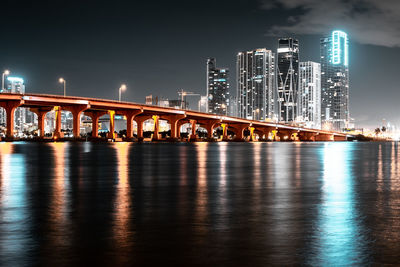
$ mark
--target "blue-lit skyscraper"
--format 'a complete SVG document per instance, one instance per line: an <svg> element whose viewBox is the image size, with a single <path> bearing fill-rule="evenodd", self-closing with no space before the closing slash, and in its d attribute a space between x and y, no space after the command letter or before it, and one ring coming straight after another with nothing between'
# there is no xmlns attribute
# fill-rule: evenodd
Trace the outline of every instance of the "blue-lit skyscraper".
<svg viewBox="0 0 400 267"><path fill-rule="evenodd" d="M350 116L349 111L349 73L348 50L349 42L347 34L341 31L333 31L329 37L321 38L320 46L321 68L321 113L322 127L326 129L341 130L349 126L348 125Z"/></svg>

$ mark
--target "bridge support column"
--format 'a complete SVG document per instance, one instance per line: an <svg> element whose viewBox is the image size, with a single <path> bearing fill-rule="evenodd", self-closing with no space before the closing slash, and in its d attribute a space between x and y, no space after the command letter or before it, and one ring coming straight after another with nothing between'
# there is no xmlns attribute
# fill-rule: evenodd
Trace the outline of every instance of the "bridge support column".
<svg viewBox="0 0 400 267"><path fill-rule="evenodd" d="M15 112L16 108L23 104L23 101L7 101L9 102L0 103L0 106L4 108L6 112L6 122L7 126L6 131L6 139L13 139L14 137L14 132Z"/></svg>
<svg viewBox="0 0 400 267"><path fill-rule="evenodd" d="M218 122L214 121L209 121L205 123L205 128L207 131L207 137L208 141L214 141L213 135L215 124Z"/></svg>
<svg viewBox="0 0 400 267"><path fill-rule="evenodd" d="M226 123L221 123L221 125L223 132L222 137L222 141L228 141L227 130L228 132L228 124Z"/></svg>
<svg viewBox="0 0 400 267"><path fill-rule="evenodd" d="M170 125L170 130L171 132L169 140L173 142L178 141L179 137L180 126L183 125L179 122L183 119L186 118L186 115L172 115L170 116L166 116L165 119L169 121Z"/></svg>
<svg viewBox="0 0 400 267"><path fill-rule="evenodd" d="M135 116L134 119L136 121L137 125L137 138L139 142L142 142L144 138L143 133L143 125L146 120L152 118L149 116Z"/></svg>
<svg viewBox="0 0 400 267"><path fill-rule="evenodd" d="M160 139L159 134L159 116L155 115L152 116L154 123L154 130L153 134L152 141L158 141Z"/></svg>
<svg viewBox="0 0 400 267"><path fill-rule="evenodd" d="M255 139L254 132L255 128L253 127L249 127L250 135L249 141L257 141Z"/></svg>
<svg viewBox="0 0 400 267"><path fill-rule="evenodd" d="M69 111L72 113L73 117L73 135L75 139L80 138L80 128L81 118L81 114L91 106L87 105L77 105L75 106L70 106L64 107L64 109Z"/></svg>
<svg viewBox="0 0 400 267"><path fill-rule="evenodd" d="M55 140L58 139L63 138L63 133L61 131L61 114L62 108L60 106L56 106L54 107L55 115L55 128L54 132L53 137Z"/></svg>
<svg viewBox="0 0 400 267"><path fill-rule="evenodd" d="M84 112L85 115L91 117L92 121L92 138L98 138L99 122L99 118L104 115L108 113L107 112L101 111L90 111L88 112Z"/></svg>
<svg viewBox="0 0 400 267"><path fill-rule="evenodd" d="M30 108L30 111L36 114L38 118L38 136L39 138L43 138L45 134L44 130L45 128L45 120L46 114L52 109L48 108L44 108L46 109L40 108Z"/></svg>
<svg viewBox="0 0 400 267"><path fill-rule="evenodd" d="M110 124L109 128L110 127L108 135L108 138L113 139L115 139L115 132L114 134L115 128L115 111L113 110L109 110L108 113L110 117Z"/></svg>
<svg viewBox="0 0 400 267"><path fill-rule="evenodd" d="M44 137L45 131L44 133L45 125L45 117L47 113L48 112L43 111L39 111L37 114L38 120L38 125L39 137L42 138Z"/></svg>
<svg viewBox="0 0 400 267"><path fill-rule="evenodd" d="M240 125L236 125L232 126L236 129L236 136L234 140L234 141L239 142L243 142L245 141L244 134L244 130L248 128L250 126L247 124L248 125L244 124L238 124Z"/></svg>
<svg viewBox="0 0 400 267"><path fill-rule="evenodd" d="M191 135L189 137L189 141L196 141L197 136L196 135L196 127L197 121L195 120L190 120L191 126Z"/></svg>
<svg viewBox="0 0 400 267"><path fill-rule="evenodd" d="M134 111L127 111L123 114L126 116L127 128L127 138L128 140L132 140L133 138L133 121L135 117L143 112L142 110L136 110Z"/></svg>

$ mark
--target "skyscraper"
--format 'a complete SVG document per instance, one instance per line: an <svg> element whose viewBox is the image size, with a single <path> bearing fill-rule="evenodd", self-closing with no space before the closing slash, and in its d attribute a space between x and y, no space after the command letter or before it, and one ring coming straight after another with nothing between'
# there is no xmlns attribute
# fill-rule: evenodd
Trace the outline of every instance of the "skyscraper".
<svg viewBox="0 0 400 267"><path fill-rule="evenodd" d="M229 103L229 70L225 68L216 68L216 62L215 58L209 58L207 61L207 85L208 107L208 113L223 115L226 115Z"/></svg>
<svg viewBox="0 0 400 267"><path fill-rule="evenodd" d="M242 52L237 54L237 94L238 116L244 118L258 120L264 120L268 118L272 119L274 115L274 106L275 76L275 54L270 50L263 48L254 50Z"/></svg>
<svg viewBox="0 0 400 267"><path fill-rule="evenodd" d="M321 68L321 88L322 92L321 115L323 128L337 130L341 130L348 126L350 116L349 113L349 80L348 57L348 38L346 33L341 31L333 31L330 37L321 38L320 46Z"/></svg>
<svg viewBox="0 0 400 267"><path fill-rule="evenodd" d="M308 61L306 62L300 62L299 67L299 77L298 100L298 121L303 122L305 127L310 128L320 129L321 127L321 68L320 64L315 62Z"/></svg>
<svg viewBox="0 0 400 267"><path fill-rule="evenodd" d="M291 38L281 38L278 42L278 56L277 83L278 87L277 110L279 121L286 122L294 122L297 118L297 97L299 57L299 45L298 40Z"/></svg>

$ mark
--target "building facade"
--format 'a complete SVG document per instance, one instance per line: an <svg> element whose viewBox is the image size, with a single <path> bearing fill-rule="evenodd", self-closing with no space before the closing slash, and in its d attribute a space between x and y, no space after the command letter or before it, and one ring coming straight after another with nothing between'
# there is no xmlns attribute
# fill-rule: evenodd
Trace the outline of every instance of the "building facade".
<svg viewBox="0 0 400 267"><path fill-rule="evenodd" d="M321 38L320 45L321 73L321 89L322 93L321 112L322 125L323 129L341 130L348 127L350 118L349 109L349 79L348 56L348 51L349 41L346 33L341 31L333 31L329 37Z"/></svg>
<svg viewBox="0 0 400 267"><path fill-rule="evenodd" d="M308 61L306 62L300 62L299 67L299 76L298 99L298 121L305 127L310 128L321 129L321 64L314 62Z"/></svg>
<svg viewBox="0 0 400 267"><path fill-rule="evenodd" d="M275 54L270 50L263 48L250 51L239 52L237 56L237 111L238 109L237 116L242 118L258 120L274 119L274 96L276 82L275 75Z"/></svg>
<svg viewBox="0 0 400 267"><path fill-rule="evenodd" d="M226 68L217 68L215 58L209 58L207 61L207 89L208 103L207 105L208 113L222 115L226 115L227 113L229 102L229 70Z"/></svg>
<svg viewBox="0 0 400 267"><path fill-rule="evenodd" d="M278 40L278 46L277 55L278 59L277 68L277 113L279 121L288 123L295 122L297 118L298 75L299 61L299 45L298 40L291 38L282 38Z"/></svg>

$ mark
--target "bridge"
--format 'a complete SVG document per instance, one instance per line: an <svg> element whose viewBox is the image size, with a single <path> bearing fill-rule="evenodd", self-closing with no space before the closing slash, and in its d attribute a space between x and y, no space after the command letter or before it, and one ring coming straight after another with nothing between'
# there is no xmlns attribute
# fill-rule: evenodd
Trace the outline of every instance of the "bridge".
<svg viewBox="0 0 400 267"><path fill-rule="evenodd" d="M178 141L181 137L181 125L191 123L191 133L188 139L193 141L198 140L196 133L196 125L204 128L207 132L207 140L214 140L214 130L218 127L222 127L222 134L218 139L226 141L244 141L267 140L269 137L276 141L346 141L348 136L344 133L315 129L311 129L273 122L251 120L240 118L210 114L190 110L186 110L127 102L93 98L66 96L38 94L17 94L1 93L0 98L0 107L5 108L6 118L6 139L10 140L14 139L14 115L16 108L21 107L27 108L38 116L38 138L44 138L44 131L46 115L49 111L55 110L55 128L53 134L55 140L63 137L61 129L61 111L70 111L73 116L73 135L76 140L80 138L81 115L89 116L92 120L92 139L99 139L99 117L108 114L110 118L110 130L107 138L115 139L114 129L115 125L115 115L122 115L126 120L126 140L135 140L133 130L134 120L137 125L137 133L136 137L138 141L143 140L143 123L151 118L154 122L154 131L152 137L153 141L162 140L159 131L159 121L164 120L168 122L171 130L167 140ZM228 135L228 131L234 135Z"/></svg>

